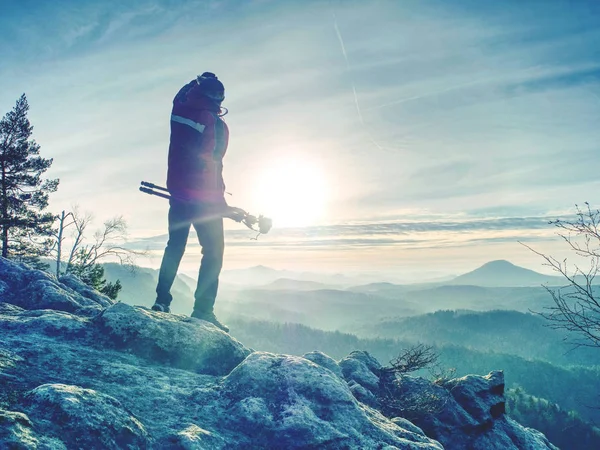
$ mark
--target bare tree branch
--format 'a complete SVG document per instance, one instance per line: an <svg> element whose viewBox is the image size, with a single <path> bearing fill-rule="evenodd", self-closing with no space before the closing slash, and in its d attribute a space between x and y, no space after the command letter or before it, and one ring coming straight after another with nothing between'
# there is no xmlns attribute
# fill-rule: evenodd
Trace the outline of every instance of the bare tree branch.
<svg viewBox="0 0 600 450"><path fill-rule="evenodd" d="M568 338L575 346L594 347L600 347L600 286L594 282L600 270L600 211L592 209L587 201L583 209L576 205L576 220L567 220L559 219L549 222L560 230L558 235L576 255L587 259L590 267L584 270L574 263L570 271L566 258L561 261L551 256L546 255L523 243L520 243L545 260L544 265L549 267L563 277L567 284L556 288L544 287L552 297L554 305L546 308L544 312L536 312L548 320L550 328L561 329L574 333L575 338Z"/></svg>
<svg viewBox="0 0 600 450"><path fill-rule="evenodd" d="M398 356L390 361L390 366L384 367L382 368L382 372L400 374L404 374L416 371L427 367L438 362L438 355L434 350L433 346L422 344L417 344L415 346L402 350Z"/></svg>
<svg viewBox="0 0 600 450"><path fill-rule="evenodd" d="M73 219L75 227L74 242L71 248L65 271L68 272L74 263L76 254L79 252L84 239L84 233L86 229L89 224L93 219L92 213L86 213L81 216L78 210L73 210Z"/></svg>
<svg viewBox="0 0 600 450"><path fill-rule="evenodd" d="M379 387L378 398L383 414L389 417L397 416L414 419L428 415L434 415L442 411L450 397L450 393L443 384L455 373L455 369L443 370L438 363L438 355L432 346L423 344L417 344L400 352L398 356L390 361L390 365L381 369ZM430 373L434 379L433 383L423 383L420 390L404 389L402 381L406 374L429 367Z"/></svg>

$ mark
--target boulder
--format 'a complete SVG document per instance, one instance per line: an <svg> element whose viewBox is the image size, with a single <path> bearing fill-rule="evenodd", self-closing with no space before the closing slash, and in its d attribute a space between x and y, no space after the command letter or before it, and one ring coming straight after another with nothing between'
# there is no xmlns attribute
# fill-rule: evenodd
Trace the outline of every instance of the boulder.
<svg viewBox="0 0 600 450"><path fill-rule="evenodd" d="M250 354L250 350L228 334L208 322L180 315L152 311L143 307L131 306L124 303L117 303L104 310L95 320L101 334L108 344L120 349L126 349L148 360L166 362L175 367L212 375L226 375Z"/></svg>
<svg viewBox="0 0 600 450"><path fill-rule="evenodd" d="M10 289L11 286L23 286L27 276L35 270L25 264L15 262L0 256L0 278L2 282L1 294L11 294Z"/></svg>
<svg viewBox="0 0 600 450"><path fill-rule="evenodd" d="M143 425L114 398L91 389L86 389L76 386L60 384L45 384L34 389L26 395L24 404L30 418L32 418L44 435L55 437L64 443L67 448L108 449L144 449L149 447L148 435Z"/></svg>
<svg viewBox="0 0 600 450"><path fill-rule="evenodd" d="M442 449L439 444L423 435L404 430L375 411L359 403L351 393L346 383L330 371L304 358L260 352L255 352L250 355L223 380L222 403L229 405L225 415L229 419L225 425L236 429L249 438L253 445L259 448L365 448L380 448L385 445L395 446L401 449Z"/></svg>
<svg viewBox="0 0 600 450"><path fill-rule="evenodd" d="M375 408L379 408L379 401L377 397L369 390L368 390L361 385L352 380L348 384L350 390L356 399L361 402L371 407Z"/></svg>
<svg viewBox="0 0 600 450"><path fill-rule="evenodd" d="M32 333L39 333L48 336L54 336L60 339L70 339L88 336L90 329L90 319L62 311L54 310L26 310L17 306L6 303L0 303L0 324L5 331L10 331L16 334L26 335Z"/></svg>
<svg viewBox="0 0 600 450"><path fill-rule="evenodd" d="M397 403L397 411L403 412L403 416L422 429L427 435L443 444L445 448L456 450L540 450L557 449L540 433L526 428L506 417L504 413L504 379L502 371L496 371L484 376L470 375L448 381L442 385L434 384L422 378L404 375L399 377L394 389L394 397Z"/></svg>
<svg viewBox="0 0 600 450"><path fill-rule="evenodd" d="M404 418L400 417L396 417L391 419L392 422L405 429L413 432L419 434L424 434L424 432L418 427L411 422Z"/></svg>
<svg viewBox="0 0 600 450"><path fill-rule="evenodd" d="M503 374L495 371L486 377L468 376L437 385L421 378L390 376L369 353L356 351L338 363L321 352L311 352L302 357L252 351L210 323L180 315L161 313L110 301L72 277L61 277L59 282L53 276L0 258L0 405L7 410L0 412L0 448L75 449L115 448L218 449L240 448L411 449L462 449L553 449L541 433L521 426L504 415ZM394 403L387 411L384 402L394 393Z"/></svg>
<svg viewBox="0 0 600 450"><path fill-rule="evenodd" d="M34 430L33 424L27 415L20 412L0 410L0 448L7 449L35 450L44 448L49 449L67 449L62 442L45 438L41 438Z"/></svg>
<svg viewBox="0 0 600 450"><path fill-rule="evenodd" d="M342 370L338 364L334 359L320 351L315 351L304 354L303 357L319 365L332 371L337 377L343 378Z"/></svg>
<svg viewBox="0 0 600 450"><path fill-rule="evenodd" d="M83 297L92 301L92 304L100 305L102 307L107 307L115 303L115 301L84 283L77 277L71 274L60 276L59 282L68 287Z"/></svg>
<svg viewBox="0 0 600 450"><path fill-rule="evenodd" d="M49 309L90 315L93 311L97 312L114 302L101 294L92 290L72 275L60 278L66 283L59 282L54 275L44 271L33 269L22 263L17 263L4 258L0 258L0 301L13 304L28 310L40 310Z"/></svg>
<svg viewBox="0 0 600 450"><path fill-rule="evenodd" d="M342 371L343 377L350 385L357 384L361 386L364 390L354 387L354 392L357 392L363 400L368 398L375 399L379 396L379 389L381 366L377 360L367 352L363 351L354 351L346 357L338 362ZM373 402L366 402L374 406Z"/></svg>
<svg viewBox="0 0 600 450"><path fill-rule="evenodd" d="M443 385L448 390L459 404L477 423L482 425L491 423L494 419L501 417L505 412L504 384L504 376L502 371L493 371L486 376L468 375L463 377L450 380Z"/></svg>

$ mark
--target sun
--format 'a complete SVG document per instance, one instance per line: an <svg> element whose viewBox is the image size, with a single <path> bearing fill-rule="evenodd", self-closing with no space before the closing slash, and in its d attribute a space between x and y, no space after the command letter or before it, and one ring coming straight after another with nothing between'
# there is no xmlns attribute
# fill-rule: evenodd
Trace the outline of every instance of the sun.
<svg viewBox="0 0 600 450"><path fill-rule="evenodd" d="M274 161L261 172L255 186L255 199L264 214L272 218L275 226L280 227L299 227L313 225L325 215L329 196L326 173L319 165L307 159L290 157L285 159Z"/></svg>

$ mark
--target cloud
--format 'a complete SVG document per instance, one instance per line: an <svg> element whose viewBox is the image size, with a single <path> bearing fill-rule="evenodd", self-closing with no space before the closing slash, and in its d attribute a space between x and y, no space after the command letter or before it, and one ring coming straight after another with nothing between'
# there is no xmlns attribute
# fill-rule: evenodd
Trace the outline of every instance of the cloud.
<svg viewBox="0 0 600 450"><path fill-rule="evenodd" d="M238 247L301 248L313 247L334 249L364 247L382 247L429 248L433 246L463 246L469 243L490 242L515 242L519 240L538 239L547 239L554 232L548 222L556 217L539 216L537 217L501 217L493 219L464 218L460 220L421 220L367 223L278 229L273 229L270 234L253 239L254 234L247 230L227 230L226 235L227 246ZM163 250L167 239L166 233L130 241L127 246L134 249ZM191 246L197 246L193 231L189 240Z"/></svg>
<svg viewBox="0 0 600 450"><path fill-rule="evenodd" d="M323 165L333 187L325 223L364 222L357 225L317 227L269 235L268 239L250 242L246 231L228 233L232 247L323 248L413 248L466 242L538 238L545 211L565 209L600 188L594 168L600 163L595 142L600 141L599 68L594 44L599 38L597 6L569 5L555 0L536 5L509 1L501 6L467 1L373 2L182 2L156 1L79 3L64 1L36 10L14 3L0 24L7 32L0 48L9 63L0 68L0 104L6 111L24 90L31 102L31 119L44 156L56 159L49 176L61 176L61 186L50 202L58 210L74 202L108 216L126 213L133 236L145 236L166 228L166 203L138 194L138 181L164 182L171 99L179 87L199 72L213 69L226 84L231 144L225 163L226 182L234 203L254 212L265 209L253 189L265 166L278 157L297 152ZM427 210L439 219L381 222L406 210ZM456 220L462 213L468 220Z"/></svg>

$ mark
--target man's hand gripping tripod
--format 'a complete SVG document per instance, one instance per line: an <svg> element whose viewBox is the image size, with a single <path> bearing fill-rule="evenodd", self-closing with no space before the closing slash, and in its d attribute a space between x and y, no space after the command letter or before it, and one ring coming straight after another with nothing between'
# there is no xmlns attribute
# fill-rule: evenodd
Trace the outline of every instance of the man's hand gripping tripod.
<svg viewBox="0 0 600 450"><path fill-rule="evenodd" d="M254 239L257 239L259 235L268 233L272 227L272 221L271 219L261 215L257 217L240 208L229 206L227 206L222 215L222 216L244 224L250 229L258 233ZM169 193L168 189L148 182L142 181L139 190L150 195L155 195L166 199L177 198Z"/></svg>

